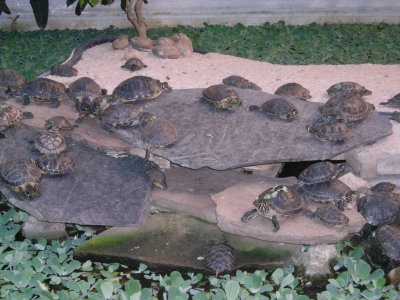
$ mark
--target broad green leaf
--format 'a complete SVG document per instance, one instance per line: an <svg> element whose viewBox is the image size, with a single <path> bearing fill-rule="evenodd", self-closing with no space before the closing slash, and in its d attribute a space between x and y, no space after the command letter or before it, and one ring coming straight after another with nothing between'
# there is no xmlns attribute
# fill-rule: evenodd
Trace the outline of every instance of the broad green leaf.
<svg viewBox="0 0 400 300"><path fill-rule="evenodd" d="M280 269L276 269L271 276L271 277L275 284L279 285L282 278L283 278L284 274L283 270L279 268Z"/></svg>
<svg viewBox="0 0 400 300"><path fill-rule="evenodd" d="M292 284L294 281L294 276L292 274L288 274L282 281L280 286L282 287L280 288L283 288L287 286Z"/></svg>
<svg viewBox="0 0 400 300"><path fill-rule="evenodd" d="M198 293L191 299L196 300L208 300L208 298L206 294L207 293L201 292Z"/></svg>
<svg viewBox="0 0 400 300"><path fill-rule="evenodd" d="M113 282L105 281L100 286L103 296L107 299L111 298L113 294L114 288Z"/></svg>
<svg viewBox="0 0 400 300"><path fill-rule="evenodd" d="M361 260L356 263L355 267L357 274L361 280L365 280L365 279L369 278L370 273L371 269L371 268L369 265L369 264L362 260Z"/></svg>
<svg viewBox="0 0 400 300"><path fill-rule="evenodd" d="M46 27L48 19L49 9L49 1L47 0L30 0L30 4L32 8L35 18L37 24L42 30Z"/></svg>
<svg viewBox="0 0 400 300"><path fill-rule="evenodd" d="M93 7L97 5L99 2L100 4L100 0L88 0L90 6Z"/></svg>
<svg viewBox="0 0 400 300"><path fill-rule="evenodd" d="M152 295L152 291L149 288L145 288L141 290L140 299L141 300L147 300L151 299L153 294Z"/></svg>
<svg viewBox="0 0 400 300"><path fill-rule="evenodd" d="M240 288L239 284L236 281L230 280L226 282L224 289L226 294L227 300L234 300L238 297Z"/></svg>
<svg viewBox="0 0 400 300"><path fill-rule="evenodd" d="M128 296L131 296L135 293L140 291L141 289L141 285L139 281L131 279L132 280L127 281L125 285L125 292L126 292Z"/></svg>

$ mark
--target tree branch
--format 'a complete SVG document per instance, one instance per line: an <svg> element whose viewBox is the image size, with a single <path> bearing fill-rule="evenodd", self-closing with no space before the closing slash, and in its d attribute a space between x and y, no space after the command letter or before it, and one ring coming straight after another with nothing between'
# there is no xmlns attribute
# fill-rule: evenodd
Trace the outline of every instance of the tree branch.
<svg viewBox="0 0 400 300"><path fill-rule="evenodd" d="M147 37L146 32L146 24L145 26L144 18L142 13L142 9L143 0L137 0L135 5L134 8L136 16L136 19L133 15L132 10L132 4L134 0L127 0L126 3L126 10L127 18L134 26L139 36L143 37Z"/></svg>

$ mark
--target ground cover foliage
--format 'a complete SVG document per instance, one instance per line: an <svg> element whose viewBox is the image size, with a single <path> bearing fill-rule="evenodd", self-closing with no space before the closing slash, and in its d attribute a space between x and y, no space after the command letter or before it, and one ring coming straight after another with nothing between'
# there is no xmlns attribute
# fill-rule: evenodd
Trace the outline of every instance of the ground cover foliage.
<svg viewBox="0 0 400 300"><path fill-rule="evenodd" d="M319 25L314 23L304 26L285 25L283 21L274 24L266 23L260 26L245 26L240 23L234 26L210 25L205 23L203 27L180 26L174 27L166 27L146 30L148 37L154 39L180 32L185 34L192 39L194 47L209 51L278 64L291 65L324 64L396 64L400 63L400 24L329 24ZM68 30L6 31L0 30L0 69L9 68L15 68L28 78L31 79L68 59L72 49L94 37L125 34L131 37L137 35L135 29L117 29L112 27L102 30L91 29L83 30Z"/></svg>

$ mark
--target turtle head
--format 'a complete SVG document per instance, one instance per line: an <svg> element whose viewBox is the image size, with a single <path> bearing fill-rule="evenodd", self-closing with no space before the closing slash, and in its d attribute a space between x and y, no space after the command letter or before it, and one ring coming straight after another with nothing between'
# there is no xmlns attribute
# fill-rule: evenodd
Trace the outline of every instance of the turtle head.
<svg viewBox="0 0 400 300"><path fill-rule="evenodd" d="M101 113L106 110L112 105L114 105L122 103L122 100L119 98L114 98L113 96L107 95L100 99L99 106L99 114L103 114Z"/></svg>
<svg viewBox="0 0 400 300"><path fill-rule="evenodd" d="M290 121L297 117L298 113L297 109L293 108L287 115L287 119Z"/></svg>
<svg viewBox="0 0 400 300"><path fill-rule="evenodd" d="M28 197L29 198L33 198L41 195L41 193L38 188L36 184L35 184L28 183L24 185L19 187L19 197L22 199L24 195Z"/></svg>
<svg viewBox="0 0 400 300"><path fill-rule="evenodd" d="M149 123L157 119L157 118L154 114L147 112L143 112L141 116L140 117L139 124L143 127L147 125Z"/></svg>
<svg viewBox="0 0 400 300"><path fill-rule="evenodd" d="M347 202L352 202L356 201L359 197L360 195L357 191L349 190L346 194L344 199L346 203Z"/></svg>
<svg viewBox="0 0 400 300"><path fill-rule="evenodd" d="M162 81L161 86L162 89L168 91L166 92L171 92L172 90L173 89L169 86L168 82L163 82Z"/></svg>

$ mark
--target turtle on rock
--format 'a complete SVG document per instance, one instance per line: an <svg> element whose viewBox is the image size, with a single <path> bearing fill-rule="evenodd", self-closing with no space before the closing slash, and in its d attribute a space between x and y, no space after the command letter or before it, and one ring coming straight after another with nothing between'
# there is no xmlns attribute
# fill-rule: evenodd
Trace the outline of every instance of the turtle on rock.
<svg viewBox="0 0 400 300"><path fill-rule="evenodd" d="M7 88L6 93L12 95L16 94L20 88L24 85L26 81L24 77L17 71L9 68L10 69L5 69L1 74L1 79L7 86Z"/></svg>
<svg viewBox="0 0 400 300"><path fill-rule="evenodd" d="M127 69L131 71L138 71L144 68L147 68L147 64L146 66L139 58L130 58L120 67L123 68Z"/></svg>
<svg viewBox="0 0 400 300"><path fill-rule="evenodd" d="M335 84L328 88L327 92L330 97L339 96L346 95L344 96L352 95L356 95L360 97L373 94L372 93L372 92L361 85L355 82L340 82Z"/></svg>
<svg viewBox="0 0 400 300"><path fill-rule="evenodd" d="M338 120L334 117L330 116L323 116L318 119L311 125L307 125L306 128L307 132L308 132L314 136L319 140L323 142L332 142L338 144L342 144L353 137L353 133L350 128Z"/></svg>
<svg viewBox="0 0 400 300"><path fill-rule="evenodd" d="M242 104L242 100L239 97L235 90L231 87L227 85L223 84L214 85L210 86L202 91L202 97L201 99L213 104L215 107L216 112L221 109L225 109L233 111Z"/></svg>
<svg viewBox="0 0 400 300"><path fill-rule="evenodd" d="M328 161L323 161L311 165L305 169L299 174L298 179L299 183L306 184L313 184L330 181L337 177L340 174L345 171L346 167L346 163L342 163L334 164Z"/></svg>
<svg viewBox="0 0 400 300"><path fill-rule="evenodd" d="M65 65L61 64L63 65L53 66L51 69L51 71L53 75L57 75L63 77L73 77L78 75L78 70L72 67L72 66Z"/></svg>
<svg viewBox="0 0 400 300"><path fill-rule="evenodd" d="M349 222L349 218L344 214L337 208L333 206L326 206L324 207L319 207L315 212L316 217L317 217L322 221L327 224L336 227L340 227L347 226Z"/></svg>
<svg viewBox="0 0 400 300"><path fill-rule="evenodd" d="M67 88L62 83L46 78L36 78L26 82L18 92L23 95L24 105L28 105L32 100L40 102L50 102L49 106L52 108L57 108L62 100L66 97L67 93Z"/></svg>
<svg viewBox="0 0 400 300"><path fill-rule="evenodd" d="M378 226L387 224L391 224L399 220L400 214L400 195L390 192L377 192L360 198L357 203L357 209L361 215L365 218L366 222L374 226Z"/></svg>
<svg viewBox="0 0 400 300"><path fill-rule="evenodd" d="M55 116L50 118L45 121L45 125L46 129L63 130L70 130L74 129L74 126L63 116Z"/></svg>
<svg viewBox="0 0 400 300"><path fill-rule="evenodd" d="M217 274L214 276L218 277L218 274L225 272L229 272L233 270L237 262L237 255L235 250L232 246L228 244L228 241L225 241L214 246L209 249L206 254L204 260L205 266L213 271Z"/></svg>
<svg viewBox="0 0 400 300"><path fill-rule="evenodd" d="M256 208L247 212L242 216L241 221L245 223L256 214L258 214L264 217L271 219L274 226L273 232L277 232L280 228L279 221L281 221L292 216L302 213L308 217L314 218L315 214L308 209L307 210L308 205L305 199L298 194L297 191L290 186L286 185L277 185L266 190L257 197L253 204Z"/></svg>
<svg viewBox="0 0 400 300"><path fill-rule="evenodd" d="M148 165L147 174L149 178L152 185L162 189L166 189L168 187L166 177L164 173L161 169L160 166L153 161L147 160Z"/></svg>
<svg viewBox="0 0 400 300"><path fill-rule="evenodd" d="M240 76L236 75L232 75L227 77L222 80L223 84L239 88L244 89L250 89L257 90L261 90L261 88L259 86L252 82Z"/></svg>
<svg viewBox="0 0 400 300"><path fill-rule="evenodd" d="M392 260L400 260L400 227L393 225L385 225L378 228L375 233L375 238L377 242L381 247L384 253Z"/></svg>
<svg viewBox="0 0 400 300"><path fill-rule="evenodd" d="M23 119L23 118L28 119L33 117L32 113L28 112L23 112L17 108L10 104L5 102L0 102L0 138L4 138L6 136L1 132L5 130L5 128L13 125Z"/></svg>
<svg viewBox="0 0 400 300"><path fill-rule="evenodd" d="M107 90L101 88L99 84L92 79L88 77L81 77L70 84L67 90L68 95L75 103L75 107L78 112L86 112L91 104L91 102L95 99L107 94Z"/></svg>
<svg viewBox="0 0 400 300"><path fill-rule="evenodd" d="M34 144L34 146L40 153L45 154L57 154L63 152L67 147L65 139L59 132L60 131L56 130L50 129L52 130L45 130L39 133L36 138Z"/></svg>
<svg viewBox="0 0 400 300"><path fill-rule="evenodd" d="M44 154L36 159L31 159L32 164L33 164L39 168L43 174L54 175L60 175L67 174L73 172L76 168L76 164L74 160L70 156L63 154Z"/></svg>
<svg viewBox="0 0 400 300"><path fill-rule="evenodd" d="M366 195L369 195L374 193L387 192L393 192L396 188L397 187L396 184L392 184L394 183L383 181L385 182L380 182L376 184L370 188L366 190Z"/></svg>
<svg viewBox="0 0 400 300"><path fill-rule="evenodd" d="M250 111L260 111L264 113L290 122L294 120L298 115L298 111L297 107L285 98L274 98L265 102L259 106L254 105L250 105L248 109Z"/></svg>
<svg viewBox="0 0 400 300"><path fill-rule="evenodd" d="M310 91L301 85L297 83L291 82L293 83L288 83L281 86L275 91L274 95L285 96L294 97L299 99L302 100L306 100L310 98L311 98Z"/></svg>

